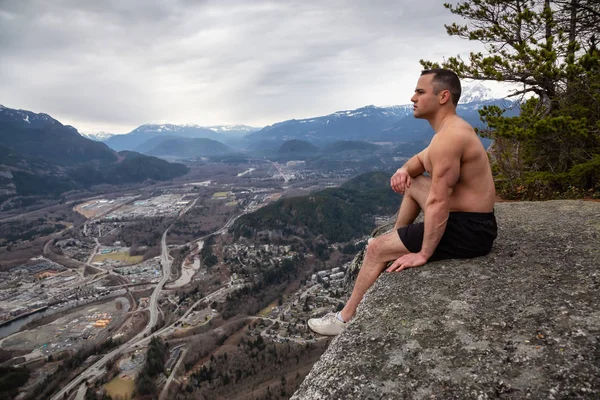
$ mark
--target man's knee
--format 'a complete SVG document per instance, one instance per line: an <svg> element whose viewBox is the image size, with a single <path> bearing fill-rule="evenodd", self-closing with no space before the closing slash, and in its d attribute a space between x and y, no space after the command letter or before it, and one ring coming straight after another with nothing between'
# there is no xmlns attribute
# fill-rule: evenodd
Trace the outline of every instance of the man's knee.
<svg viewBox="0 0 600 400"><path fill-rule="evenodd" d="M368 242L366 257L376 262L389 261L390 253L396 252L399 249L392 249L389 239L384 236L378 236L380 237L371 238Z"/></svg>
<svg viewBox="0 0 600 400"><path fill-rule="evenodd" d="M422 175L420 175L416 177L411 179L411 183L410 187L407 188L407 191L416 192L424 192L424 191L428 192L430 188L431 184L431 178L428 176Z"/></svg>
<svg viewBox="0 0 600 400"><path fill-rule="evenodd" d="M405 194L416 200L418 204L422 206L426 200L430 190L431 184L431 178L423 175L419 175L411 180L411 185L406 189Z"/></svg>
<svg viewBox="0 0 600 400"><path fill-rule="evenodd" d="M372 258L374 257L377 258L377 256L380 251L381 246L380 241L378 238L370 238L367 243L368 243L367 248L366 255L364 256Z"/></svg>

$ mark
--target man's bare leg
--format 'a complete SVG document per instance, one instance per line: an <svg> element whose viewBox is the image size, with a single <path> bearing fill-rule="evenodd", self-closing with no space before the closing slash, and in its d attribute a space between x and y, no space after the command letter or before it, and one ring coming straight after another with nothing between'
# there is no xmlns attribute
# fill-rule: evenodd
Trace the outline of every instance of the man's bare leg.
<svg viewBox="0 0 600 400"><path fill-rule="evenodd" d="M404 193L403 198L397 217L396 222L394 226L394 230L408 225L414 222L420 212L424 207L430 190L431 182L431 178L426 176L421 175L411 180L411 185Z"/></svg>
<svg viewBox="0 0 600 400"><path fill-rule="evenodd" d="M338 316L332 313L320 318L309 319L308 324L311 330L317 333L327 335L336 335L342 332L344 328L341 319L347 322L353 317L359 304L367 290L372 286L389 262L409 253L399 237L398 232L395 230L384 235L369 240L365 257L357 278L350 298ZM412 223L426 202L431 182L430 177L420 176L412 180L411 187L406 190L396 223L399 227Z"/></svg>
<svg viewBox="0 0 600 400"><path fill-rule="evenodd" d="M410 187L405 192L393 232L374 238L370 239L365 257L363 263L356 280L353 291L350 298L341 312L341 316L344 321L349 321L355 313L359 303L368 289L374 283L390 261L392 261L409 252L400 239L396 230L400 227L408 225L414 221L425 204L428 196L431 184L431 178L422 175L413 179Z"/></svg>
<svg viewBox="0 0 600 400"><path fill-rule="evenodd" d="M408 251L398 236L397 232L394 231L373 239L369 243L363 263L358 275L350 298L340 313L343 320L348 321L353 317L360 302L366 292L373 284L387 265L389 261L395 260L401 256L408 253Z"/></svg>

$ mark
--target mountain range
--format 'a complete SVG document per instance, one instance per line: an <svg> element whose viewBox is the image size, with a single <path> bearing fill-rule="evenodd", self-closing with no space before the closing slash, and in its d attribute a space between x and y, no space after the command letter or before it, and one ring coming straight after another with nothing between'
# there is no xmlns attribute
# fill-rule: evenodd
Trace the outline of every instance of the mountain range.
<svg viewBox="0 0 600 400"><path fill-rule="evenodd" d="M197 125L153 124L144 124L128 133L119 135L101 135L95 136L92 138L105 142L108 146L117 151L124 150L134 150L143 145L147 140L162 136L189 138L204 138L224 142L228 142L237 140L247 134L259 130L257 128L241 125L228 126L224 125L205 127Z"/></svg>
<svg viewBox="0 0 600 400"><path fill-rule="evenodd" d="M188 142L182 140L170 143L169 156L188 157L192 155L222 154L226 152L242 151L259 156L291 155L298 152L299 143L289 142L296 139L322 149L340 141L349 141L399 143L426 143L433 137L433 132L427 121L413 118L413 104L381 107L371 105L352 110L338 111L327 115L302 119L292 119L272 124L261 129L244 126L216 126L204 127L196 125L150 124L143 125L124 135L111 136L103 141L114 150L132 150L159 156L165 156L164 151L150 152L156 144L156 137L204 138L231 145L227 147L219 147L218 151L214 150L214 145L203 148L199 141L192 152L187 146ZM509 106L514 103L504 99L495 99L490 90L479 84L465 86L457 111L459 115L474 126L481 126L479 111L483 106L492 105ZM315 151L305 145L301 145L306 150L300 153L308 154Z"/></svg>
<svg viewBox="0 0 600 400"><path fill-rule="evenodd" d="M294 139L306 141L320 147L340 140L405 143L419 141L427 141L433 137L434 132L426 120L416 119L412 116L412 105L405 106L384 107L368 106L355 110L341 111L328 115L314 118L299 120L290 120L274 124L246 136L249 147L254 143L262 143L263 147L270 143L282 142ZM460 104L457 108L457 114L474 126L481 126L479 111L482 107L494 105L505 106L511 102L503 99Z"/></svg>
<svg viewBox="0 0 600 400"><path fill-rule="evenodd" d="M24 156L38 157L60 165L68 165L79 162L96 161L116 161L118 157L113 150L105 144L92 141L83 137L71 126L62 124L48 115L43 113L37 114L30 111L10 109L0 105L0 143L14 151Z"/></svg>
<svg viewBox="0 0 600 400"><path fill-rule="evenodd" d="M129 151L115 151L103 143L91 140L80 135L74 127L63 124L46 114L8 108L0 105L0 209L8 207L2 203L13 196L34 196L57 195L66 191L76 189L84 189L97 184L117 184L142 182L148 180L166 180L185 174L188 170L183 164L172 164L160 159Z"/></svg>
<svg viewBox="0 0 600 400"><path fill-rule="evenodd" d="M324 116L298 120L294 119L285 121L268 126L256 132L248 134L245 138L249 141L285 141L293 139L301 139L316 144L321 144L325 142L339 140L364 140L390 126L402 118L412 113L412 105L385 107L368 106L353 110L340 111Z"/></svg>
<svg viewBox="0 0 600 400"><path fill-rule="evenodd" d="M338 111L328 115L304 119L294 119L276 123L246 136L249 146L253 143L260 143L264 146L271 142L282 142L294 139L307 141L318 146L326 145L339 140L406 143L417 141L427 141L432 138L433 132L427 121L413 118L413 104L407 104L398 106L380 107L372 105L353 110ZM466 86L461 97L457 110L458 114L474 126L481 126L479 111L483 106L495 105L507 106L513 103L508 100L494 98L490 89L478 84Z"/></svg>
<svg viewBox="0 0 600 400"><path fill-rule="evenodd" d="M188 137L170 136L157 136L144 142L144 143L136 148L136 151L145 154L160 157L177 157L192 158L200 156L207 156L227 154L234 152L231 148L218 141L205 138L189 138Z"/></svg>
<svg viewBox="0 0 600 400"><path fill-rule="evenodd" d="M153 156L168 158L192 158L200 156L218 156L243 152L247 155L277 157L281 160L317 156L311 162L316 166L321 165L324 158L335 156L338 161L353 161L358 154L366 164L369 153L381 151L404 156L412 154L425 146L434 134L427 121L415 119L412 115L412 104L388 107L367 106L352 110L339 111L325 116L283 121L260 129L242 125L234 126L221 125L212 126L163 124L145 124L124 135L98 134L93 137L104 141L93 140L80 134L74 127L63 124L46 114L0 107L0 208L7 198L17 195L25 196L62 193L67 190L85 188L101 183L121 183L168 179L186 173L187 169L183 164L170 164ZM481 125L478 111L485 105L497 105L508 107L517 104L503 99L494 99L483 86L466 87L457 113L474 126ZM514 107L507 114L518 113L518 107Z"/></svg>
<svg viewBox="0 0 600 400"><path fill-rule="evenodd" d="M85 137L92 140L99 141L105 141L111 137L116 135L118 134L101 131L97 132L79 132L81 136Z"/></svg>

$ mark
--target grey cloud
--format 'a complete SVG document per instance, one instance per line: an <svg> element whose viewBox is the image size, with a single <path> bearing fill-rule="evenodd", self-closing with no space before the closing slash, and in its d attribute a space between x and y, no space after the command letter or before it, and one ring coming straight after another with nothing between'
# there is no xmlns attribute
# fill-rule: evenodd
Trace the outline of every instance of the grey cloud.
<svg viewBox="0 0 600 400"><path fill-rule="evenodd" d="M446 36L443 24L453 21L453 16L436 0L406 1L377 0L371 1L272 1L248 2L240 0L212 1L111 0L103 1L55 0L29 0L0 2L0 103L47 113L85 127L118 126L124 131L146 122L159 119L206 124L229 123L271 124L281 119L321 114L349 107L359 107L368 103L405 104L408 98L398 92L413 91L406 83L416 78L419 58L437 59L463 52L474 45Z"/></svg>

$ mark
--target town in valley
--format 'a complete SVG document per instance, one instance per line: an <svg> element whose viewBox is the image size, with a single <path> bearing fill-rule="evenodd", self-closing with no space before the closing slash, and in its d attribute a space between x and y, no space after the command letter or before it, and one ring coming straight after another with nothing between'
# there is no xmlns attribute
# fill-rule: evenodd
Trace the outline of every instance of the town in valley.
<svg viewBox="0 0 600 400"><path fill-rule="evenodd" d="M236 221L282 199L291 198L338 186L362 171L350 167L334 172L309 169L302 160L278 162L257 159L242 163L191 162L191 173L173 181L70 200L31 212L30 220L43 219L58 227L48 235L32 233L31 240L16 239L5 243L0 281L0 350L5 361L14 366L27 366L32 376L20 390L17 398L103 398L131 398L135 392L161 393L162 398L185 398L180 395L228 396L234 379L239 392L261 397L271 390L291 394L326 346L329 338L317 336L307 328L306 319L337 309L341 306L347 266L367 237L315 246L312 239L290 241L283 237L266 240L235 233ZM148 355L157 346L164 346L164 367L160 372L148 371ZM15 265L8 256L19 253L20 247L39 253ZM25 227L23 219L8 218L8 225ZM148 379L147 388L139 384L141 373ZM240 369L246 363L254 364L253 368Z"/></svg>

